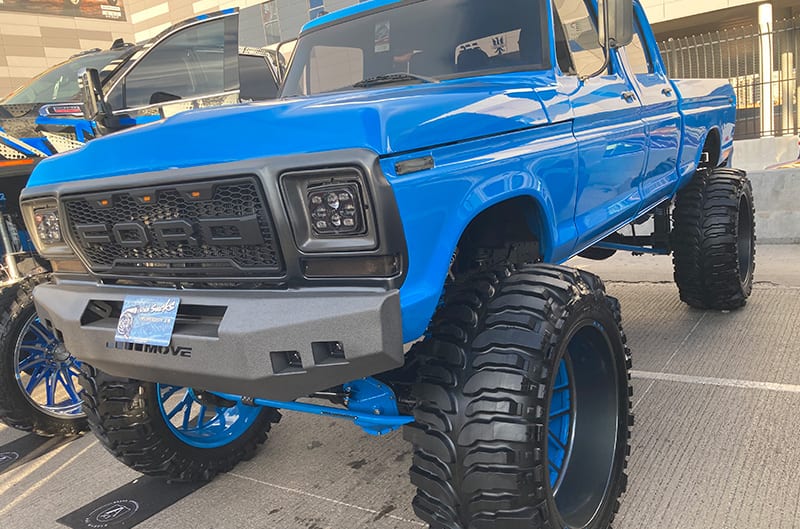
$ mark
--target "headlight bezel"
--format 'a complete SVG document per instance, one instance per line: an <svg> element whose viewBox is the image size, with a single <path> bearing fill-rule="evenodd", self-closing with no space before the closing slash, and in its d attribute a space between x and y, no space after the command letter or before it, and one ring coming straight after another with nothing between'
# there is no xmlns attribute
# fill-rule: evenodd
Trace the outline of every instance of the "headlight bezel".
<svg viewBox="0 0 800 529"><path fill-rule="evenodd" d="M308 169L284 172L279 178L285 207L297 247L301 252L310 253L345 252L371 251L378 248L378 237L373 214L372 200L364 175L359 167L344 167L320 169ZM326 192L330 193L338 189L345 189L354 196L353 203L357 209L355 213L356 225L350 230L336 230L325 233L315 228L311 200L312 194Z"/></svg>
<svg viewBox="0 0 800 529"><path fill-rule="evenodd" d="M55 197L42 197L23 200L21 204L22 215L29 235L38 253L47 259L70 258L76 258L74 253L67 242L64 227L62 223L63 216L59 202ZM58 241L44 241L37 222L37 216L47 214L53 216L58 224L59 237Z"/></svg>

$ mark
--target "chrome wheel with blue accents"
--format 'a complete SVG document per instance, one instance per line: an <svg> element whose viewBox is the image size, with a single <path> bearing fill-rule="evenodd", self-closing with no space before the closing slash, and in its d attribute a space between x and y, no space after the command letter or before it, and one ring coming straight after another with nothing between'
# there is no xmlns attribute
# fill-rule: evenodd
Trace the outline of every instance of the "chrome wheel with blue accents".
<svg viewBox="0 0 800 529"><path fill-rule="evenodd" d="M272 425L280 420L280 414L273 408L249 406L239 402L228 401L211 393L189 388L114 377L85 364L81 368L81 383L84 389L83 404L92 430L106 449L127 466L146 475L164 477L176 481L207 481L219 473L231 470L236 464L253 456L259 445L265 442Z"/></svg>
<svg viewBox="0 0 800 529"><path fill-rule="evenodd" d="M417 491L413 505L417 515L432 526L465 529L470 527L519 528L607 529L613 518L627 483L625 471L629 449L630 413L629 355L621 325L619 302L605 294L603 283L594 275L564 267L539 264L473 274L456 281L448 290L426 338L409 352L419 361L418 379L413 391L415 423L405 427L405 436L413 445L415 454L410 474Z"/></svg>
<svg viewBox="0 0 800 529"><path fill-rule="evenodd" d="M80 364L37 316L32 297L33 286L48 279L46 275L29 279L11 288L15 289L14 296L5 297L7 306L0 322L0 399L0 417L6 423L18 429L29 431L45 436L74 435L87 428L86 417L81 408L80 387L78 383Z"/></svg>
<svg viewBox="0 0 800 529"><path fill-rule="evenodd" d="M31 403L43 412L54 417L83 417L78 382L80 364L34 313L28 319L18 337L14 349L15 377L20 388Z"/></svg>

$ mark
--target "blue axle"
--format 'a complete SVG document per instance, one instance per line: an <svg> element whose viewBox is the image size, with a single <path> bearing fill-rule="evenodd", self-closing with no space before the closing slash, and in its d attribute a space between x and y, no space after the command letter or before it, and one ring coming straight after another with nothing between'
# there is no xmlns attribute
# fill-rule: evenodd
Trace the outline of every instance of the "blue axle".
<svg viewBox="0 0 800 529"><path fill-rule="evenodd" d="M331 406L325 406L293 401L289 402L260 399L248 399L248 403L254 405L351 420L370 435L384 435L414 421L412 416L400 415L393 390L388 386L377 380L370 377L348 383L343 386L344 390L347 395L345 402L347 408L343 409ZM243 403L243 398L236 395L215 392L219 397L239 403Z"/></svg>

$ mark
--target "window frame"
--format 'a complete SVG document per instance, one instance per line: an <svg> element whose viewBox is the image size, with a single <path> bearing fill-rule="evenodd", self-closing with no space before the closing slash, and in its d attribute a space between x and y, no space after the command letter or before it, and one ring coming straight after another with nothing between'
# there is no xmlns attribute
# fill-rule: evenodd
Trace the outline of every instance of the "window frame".
<svg viewBox="0 0 800 529"><path fill-rule="evenodd" d="M137 67L145 59L164 42L185 31L204 25L223 20L224 34L224 42L223 91L183 98L174 101L190 101L213 96L228 94L239 90L238 57L238 23L239 11L237 9L228 13L220 13L209 18L179 24L158 35L141 50L137 52L123 71L112 74L109 78L109 86L105 93L105 98L109 103L113 97L120 101L120 107L112 106L114 115L124 115L130 112L157 108L165 103L158 103L136 106L128 106L126 94L126 82L129 76Z"/></svg>

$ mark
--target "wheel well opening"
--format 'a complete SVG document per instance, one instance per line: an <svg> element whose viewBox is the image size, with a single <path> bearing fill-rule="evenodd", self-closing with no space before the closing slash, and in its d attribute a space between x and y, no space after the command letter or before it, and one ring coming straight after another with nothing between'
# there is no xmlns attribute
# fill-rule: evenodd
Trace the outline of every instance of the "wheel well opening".
<svg viewBox="0 0 800 529"><path fill-rule="evenodd" d="M720 162L721 150L721 142L719 132L715 129L711 129L706 138L702 151L699 168L704 169L712 169L718 167Z"/></svg>
<svg viewBox="0 0 800 529"><path fill-rule="evenodd" d="M472 220L460 238L451 268L454 274L469 272L478 269L488 269L504 263L516 264L541 260L541 219L539 206L532 197L516 197L492 206L483 211Z"/></svg>

